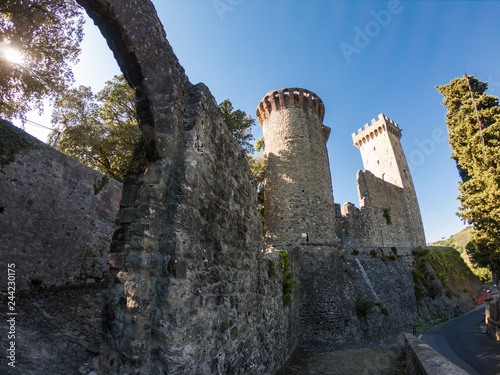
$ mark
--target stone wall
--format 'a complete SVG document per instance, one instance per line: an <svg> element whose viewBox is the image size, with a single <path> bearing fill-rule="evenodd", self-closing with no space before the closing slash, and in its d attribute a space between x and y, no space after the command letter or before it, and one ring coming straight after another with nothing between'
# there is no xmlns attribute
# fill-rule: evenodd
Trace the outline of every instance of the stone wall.
<svg viewBox="0 0 500 375"><path fill-rule="evenodd" d="M500 307L498 290L495 287L484 300L485 304L485 317L486 333L490 336L496 341L500 341Z"/></svg>
<svg viewBox="0 0 500 375"><path fill-rule="evenodd" d="M195 373L230 373L263 374L274 372L290 354L298 342L298 331L293 329L295 307L283 308L282 285L278 263L274 276L268 273L268 258L263 255L261 242L262 224L257 208L256 187L252 180L246 157L223 123L217 104L204 84L192 86L186 112L191 114L183 128L182 142L174 160L147 161L139 151L136 155L135 162L125 186L118 230L110 258L114 278L108 297L104 316L105 338L101 360L105 373L119 373L136 369L176 374ZM153 180L161 185L154 188L160 198L153 202L141 192L152 187ZM140 347L133 344L141 331L150 332L150 339ZM149 352L149 359L138 355L139 351ZM149 247L141 252L136 247L141 244Z"/></svg>
<svg viewBox="0 0 500 375"><path fill-rule="evenodd" d="M403 247L425 245L415 223L415 219L412 215L408 205L407 190L378 178L369 171L358 171L357 178L358 194L360 198L360 208L356 207L351 203L345 203L342 207L336 206L337 234L344 245L354 245L403 246ZM419 217L417 223L422 221Z"/></svg>
<svg viewBox="0 0 500 375"><path fill-rule="evenodd" d="M269 260L262 251L262 223L257 207L256 188L245 156L225 125L215 99L203 84L191 85L165 37L165 32L150 1L79 0L100 28L128 81L136 90L138 115L144 138L135 151L130 172L125 180L117 230L111 247L108 286L104 296L103 331L100 365L104 374L130 373L139 374L187 374L222 373L272 374L285 361L298 343L298 330L294 327L296 306L284 308L280 272L269 273Z"/></svg>
<svg viewBox="0 0 500 375"><path fill-rule="evenodd" d="M40 286L48 287L87 282L94 282L103 278L108 268L107 257L121 197L122 185L116 181L111 179L100 188L104 176L88 167L37 140L6 121L0 120L0 148L2 152L2 163L0 173L0 220L2 228L0 232L0 268L7 270L7 264L15 263L17 288L22 290ZM0 274L0 290L7 290L7 271Z"/></svg>
<svg viewBox="0 0 500 375"><path fill-rule="evenodd" d="M473 274L462 270L457 276L452 272L448 275L443 275L447 284L442 283L430 264L428 264L428 277L435 286L437 292L432 295L417 295L414 276L414 271L419 265L419 259L413 253L412 248L399 248L356 246L346 247L302 245L293 249L297 256L297 279L301 287L295 296L300 303L300 316L302 344L317 347L342 347L343 344L402 330L412 331L414 326L423 321L438 318L450 318L468 311L474 307L473 295L482 286ZM452 294L447 290L449 284L454 286Z"/></svg>
<svg viewBox="0 0 500 375"><path fill-rule="evenodd" d="M405 374L410 375L467 375L469 373L460 368L443 356L414 336L409 334L405 334L405 351L406 361Z"/></svg>

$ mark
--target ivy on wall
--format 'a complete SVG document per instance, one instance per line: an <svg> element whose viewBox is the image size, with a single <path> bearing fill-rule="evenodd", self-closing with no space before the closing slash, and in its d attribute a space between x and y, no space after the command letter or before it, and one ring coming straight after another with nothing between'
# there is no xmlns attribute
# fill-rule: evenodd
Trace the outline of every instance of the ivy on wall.
<svg viewBox="0 0 500 375"><path fill-rule="evenodd" d="M283 278L283 303L286 308L291 305L292 292L299 289L299 284L295 283L293 276L290 270L290 265L289 254L288 250L283 250L278 253L280 257L282 266Z"/></svg>
<svg viewBox="0 0 500 375"><path fill-rule="evenodd" d="M392 223L391 215L390 214L391 208L385 208L383 212L383 217L385 218L387 225L391 225Z"/></svg>

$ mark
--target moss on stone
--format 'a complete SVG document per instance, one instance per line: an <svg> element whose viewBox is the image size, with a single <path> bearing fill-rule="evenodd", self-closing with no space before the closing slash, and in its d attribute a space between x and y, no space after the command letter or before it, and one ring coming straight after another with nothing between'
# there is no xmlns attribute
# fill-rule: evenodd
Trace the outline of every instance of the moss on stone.
<svg viewBox="0 0 500 375"><path fill-rule="evenodd" d="M12 163L15 159L15 155L31 150L40 148L42 143L35 138L29 135L6 120L0 119L0 165L3 166Z"/></svg>

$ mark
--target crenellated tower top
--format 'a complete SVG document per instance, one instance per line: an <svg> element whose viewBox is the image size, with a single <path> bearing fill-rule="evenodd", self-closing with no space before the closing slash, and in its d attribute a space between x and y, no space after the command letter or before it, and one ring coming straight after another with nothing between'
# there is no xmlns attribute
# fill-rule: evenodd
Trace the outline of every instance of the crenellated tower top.
<svg viewBox="0 0 500 375"><path fill-rule="evenodd" d="M322 123L325 112L325 108L321 99L314 93L308 90L300 88L286 88L279 90L274 90L267 93L261 101L256 111L257 117L262 127L263 121L270 115L271 111L278 110L284 107L294 107L310 109L316 113Z"/></svg>
<svg viewBox="0 0 500 375"><path fill-rule="evenodd" d="M386 132L395 136L398 140L402 137L401 130L398 125L383 114L379 114L378 119L371 119L371 125L365 123L364 129L359 129L357 133L353 133L352 137L354 144L358 149L362 146L368 143L376 138Z"/></svg>

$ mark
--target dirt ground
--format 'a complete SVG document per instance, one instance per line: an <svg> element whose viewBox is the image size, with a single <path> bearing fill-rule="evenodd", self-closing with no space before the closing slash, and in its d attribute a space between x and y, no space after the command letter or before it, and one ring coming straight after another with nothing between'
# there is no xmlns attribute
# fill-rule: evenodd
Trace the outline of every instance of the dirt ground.
<svg viewBox="0 0 500 375"><path fill-rule="evenodd" d="M290 359L275 375L397 375L404 374L404 368L403 339L401 335L389 338L385 338L380 341L375 341L357 344L353 347L331 351L322 351L298 348L292 355Z"/></svg>

